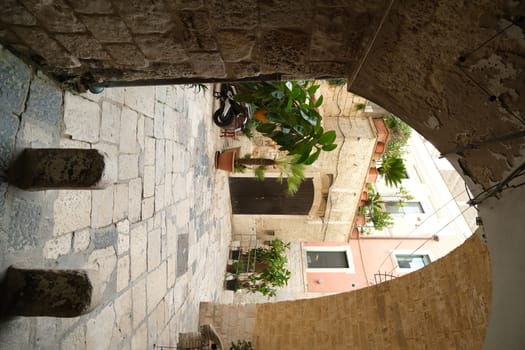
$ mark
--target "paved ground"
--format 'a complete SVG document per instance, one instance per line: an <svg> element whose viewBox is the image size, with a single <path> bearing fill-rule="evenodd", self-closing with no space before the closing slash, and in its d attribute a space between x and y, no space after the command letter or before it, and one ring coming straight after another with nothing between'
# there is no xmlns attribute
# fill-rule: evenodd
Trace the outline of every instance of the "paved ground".
<svg viewBox="0 0 525 350"><path fill-rule="evenodd" d="M108 172L114 182L103 190L26 192L0 182L0 278L10 264L42 268L92 268L98 270L105 287L103 303L88 315L71 319L45 318L18 318L0 321L0 349L153 349L153 344L176 345L178 332L197 330L199 301L217 301L229 296L221 289L227 250L231 237L231 215L226 173L214 170L213 153L222 147L218 129L211 123L212 99L210 89L204 93L182 86L108 89L101 95L63 93L54 83L33 71L0 47L0 176L9 162L24 147L96 148L109 156Z"/></svg>

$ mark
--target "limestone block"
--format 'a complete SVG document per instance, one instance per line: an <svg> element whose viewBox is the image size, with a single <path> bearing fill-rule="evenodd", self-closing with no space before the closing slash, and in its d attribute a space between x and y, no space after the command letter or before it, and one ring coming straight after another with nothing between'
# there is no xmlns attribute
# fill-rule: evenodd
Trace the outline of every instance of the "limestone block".
<svg viewBox="0 0 525 350"><path fill-rule="evenodd" d="M125 66L144 67L146 66L146 62L144 57L138 48L133 44L106 44L105 47L108 52L117 64ZM133 54L129 55L131 51Z"/></svg>
<svg viewBox="0 0 525 350"><path fill-rule="evenodd" d="M188 58L182 42L178 41L173 36L163 37L156 35L142 35L138 36L135 36L134 39L141 50L148 59L159 62L176 63L186 61Z"/></svg>
<svg viewBox="0 0 525 350"><path fill-rule="evenodd" d="M133 312L132 316L133 320L133 327L135 330L144 319L146 315L146 279L142 279L133 286L132 290Z"/></svg>
<svg viewBox="0 0 525 350"><path fill-rule="evenodd" d="M65 133L75 139L94 143L99 141L100 113L100 109L98 104L78 96L66 92L64 102L64 113Z"/></svg>
<svg viewBox="0 0 525 350"><path fill-rule="evenodd" d="M119 17L113 16L79 16L88 29L97 40L102 43L120 43L131 42L132 38L124 22Z"/></svg>
<svg viewBox="0 0 525 350"><path fill-rule="evenodd" d="M217 36L221 49L222 56L225 62L236 62L250 59L252 50L255 43L256 37L250 31L240 30L226 30L217 32Z"/></svg>
<svg viewBox="0 0 525 350"><path fill-rule="evenodd" d="M86 328L86 345L87 349L100 349L109 350L115 319L115 312L112 304L109 304L97 315L93 318L87 321Z"/></svg>
<svg viewBox="0 0 525 350"><path fill-rule="evenodd" d="M84 325L78 325L66 336L64 338L61 343L61 350L76 349L85 350L86 337L84 327Z"/></svg>
<svg viewBox="0 0 525 350"><path fill-rule="evenodd" d="M144 122L144 133L146 137L152 137L153 135L153 119L149 118L150 117L145 117Z"/></svg>
<svg viewBox="0 0 525 350"><path fill-rule="evenodd" d="M93 251L88 258L87 265L86 263L87 268L97 271L100 285L101 291L105 290L106 286L109 282L112 274L115 269L117 259L114 248L111 246L103 249L98 249Z"/></svg>
<svg viewBox="0 0 525 350"><path fill-rule="evenodd" d="M164 116L166 108L167 108L165 102L155 101L154 108L154 130L153 134L156 139L159 139L164 138Z"/></svg>
<svg viewBox="0 0 525 350"><path fill-rule="evenodd" d="M107 247L116 245L118 240L118 236L115 225L110 225L105 227L97 229L93 228L91 234L92 236L91 241L96 249L106 248Z"/></svg>
<svg viewBox="0 0 525 350"><path fill-rule="evenodd" d="M213 1L207 4L210 15L210 19L213 26L217 28L227 28L250 29L258 24L258 8L256 0L247 0L249 1L237 2L230 2L226 3L219 1ZM242 17L238 15L242 13Z"/></svg>
<svg viewBox="0 0 525 350"><path fill-rule="evenodd" d="M126 255L118 259L117 272L117 292L119 292L128 286L130 277L130 264L129 257L130 256Z"/></svg>
<svg viewBox="0 0 525 350"><path fill-rule="evenodd" d="M104 0L92 0L88 1L80 1L72 2L71 5L75 10L75 12L85 14L109 14L113 13L113 9L110 3Z"/></svg>
<svg viewBox="0 0 525 350"><path fill-rule="evenodd" d="M204 53L191 53L190 60L195 71L197 75L206 76L211 76L219 78L223 78L226 77L225 65L222 58L220 54L212 52L208 52Z"/></svg>
<svg viewBox="0 0 525 350"><path fill-rule="evenodd" d="M83 229L85 230L75 231L73 234L73 251L75 252L79 252L87 249L91 241L89 229Z"/></svg>
<svg viewBox="0 0 525 350"><path fill-rule="evenodd" d="M147 270L147 239L146 224L141 224L132 228L130 234L130 248L131 270L131 280L134 280L144 272Z"/></svg>
<svg viewBox="0 0 525 350"><path fill-rule="evenodd" d="M0 109L10 114L20 115L25 107L25 103L30 84L31 70L28 66L8 51L2 47L0 50L3 59L0 68L0 81L2 81L2 92L0 95ZM16 11L19 15L19 21L26 21L32 17L21 7L22 12ZM18 118L13 117L17 122L18 125ZM1 19L5 19L4 14ZM22 20L22 18L26 18L26 20Z"/></svg>
<svg viewBox="0 0 525 350"><path fill-rule="evenodd" d="M155 187L155 212L157 213L162 210L165 206L164 199L164 185L162 184Z"/></svg>
<svg viewBox="0 0 525 350"><path fill-rule="evenodd" d="M165 182L163 182L163 181L165 173L165 140L156 140L155 157L155 184L158 185Z"/></svg>
<svg viewBox="0 0 525 350"><path fill-rule="evenodd" d="M128 214L129 197L129 193L128 184L118 184L114 186L114 194L113 217L113 222L119 221L125 218Z"/></svg>
<svg viewBox="0 0 525 350"><path fill-rule="evenodd" d="M44 257L47 259L56 259L60 256L65 255L69 253L71 249L72 235L73 234L69 233L53 239L46 242L44 246Z"/></svg>
<svg viewBox="0 0 525 350"><path fill-rule="evenodd" d="M58 196L53 205L53 214L54 220L53 235L59 235L87 227L90 225L91 215L91 191L67 191L59 191Z"/></svg>
<svg viewBox="0 0 525 350"><path fill-rule="evenodd" d="M180 14L181 21L186 28L190 28L185 38L184 43L188 51L217 51L217 43L215 39L214 34L209 22L209 17L207 11L181 11Z"/></svg>
<svg viewBox="0 0 525 350"><path fill-rule="evenodd" d="M56 34L55 39L60 43L72 54L76 57L83 59L89 59L106 60L110 58L106 51L105 51L100 43L91 35L87 34L76 33L74 34Z"/></svg>
<svg viewBox="0 0 525 350"><path fill-rule="evenodd" d="M117 248L117 255L121 255L129 251L130 241L129 233L130 229L129 226L129 222L127 219L117 223L116 225L118 237Z"/></svg>
<svg viewBox="0 0 525 350"><path fill-rule="evenodd" d="M161 229L156 229L148 232L148 261L147 263L148 267L148 271L154 270L159 264L161 260Z"/></svg>
<svg viewBox="0 0 525 350"><path fill-rule="evenodd" d="M143 195L145 198L153 196L155 191L155 166L145 166L144 169L144 184Z"/></svg>
<svg viewBox="0 0 525 350"><path fill-rule="evenodd" d="M152 217L154 212L154 197L150 197L142 200L142 220L144 220Z"/></svg>
<svg viewBox="0 0 525 350"><path fill-rule="evenodd" d="M2 119L2 128L0 128L0 169L3 171L8 168L15 146L15 142L19 126L19 119L14 115L0 110L0 115ZM4 77L3 76L2 71L0 71L0 78ZM0 96L0 102L3 101L1 94Z"/></svg>
<svg viewBox="0 0 525 350"><path fill-rule="evenodd" d="M10 266L6 272L4 291L0 310L3 315L36 316L67 317L79 316L92 310L100 302L101 292L96 273L85 270L48 270L26 269Z"/></svg>
<svg viewBox="0 0 525 350"><path fill-rule="evenodd" d="M141 218L142 182L140 178L134 178L129 183L129 206L128 210L129 212L128 217L131 222L137 222Z"/></svg>
<svg viewBox="0 0 525 350"><path fill-rule="evenodd" d="M139 151L144 151L145 145L145 140L144 125L145 119L147 119L144 115L140 114L137 121L137 133L136 137L139 149Z"/></svg>
<svg viewBox="0 0 525 350"><path fill-rule="evenodd" d="M262 73L271 73L275 71L274 67L278 65L285 71L289 73L300 72L304 64L308 54L309 40L309 35L302 31L296 30L272 29L261 33L261 35L258 39L253 55L261 58L260 62Z"/></svg>
<svg viewBox="0 0 525 350"><path fill-rule="evenodd" d="M147 324L145 321L135 332L132 338L131 343L131 350L135 350L146 349L148 348L147 343L148 339L147 338Z"/></svg>
<svg viewBox="0 0 525 350"><path fill-rule="evenodd" d="M109 225L113 222L113 198L114 190L113 186L112 186L105 189L92 191L92 207L91 222L91 226L95 228L103 227Z"/></svg>
<svg viewBox="0 0 525 350"><path fill-rule="evenodd" d="M116 319L112 337L112 342L118 344L126 340L131 338L132 332L132 296L131 289L130 289L124 293L116 299L114 303Z"/></svg>
<svg viewBox="0 0 525 350"><path fill-rule="evenodd" d="M157 305L165 295L167 291L167 277L166 262L164 262L155 270L151 272L147 275L147 306L148 313L152 311Z"/></svg>
<svg viewBox="0 0 525 350"><path fill-rule="evenodd" d="M121 119L120 132L120 153L137 153L137 124L138 116L136 112L126 107L124 107L122 111Z"/></svg>
<svg viewBox="0 0 525 350"><path fill-rule="evenodd" d="M126 180L136 178L138 175L138 155L130 154L119 154L118 169L118 176L119 180Z"/></svg>
<svg viewBox="0 0 525 350"><path fill-rule="evenodd" d="M60 88L42 74L38 74L31 84L25 115L33 119L47 124L48 125L55 125L61 116L62 108L62 96L63 94Z"/></svg>
<svg viewBox="0 0 525 350"><path fill-rule="evenodd" d="M96 150L80 149L58 149L48 148L46 149L25 149L10 167L8 170L8 181L19 188L32 190L52 188L91 188L99 186L105 177L104 173L105 161L104 156Z"/></svg>
<svg viewBox="0 0 525 350"><path fill-rule="evenodd" d="M120 139L119 135L119 131L121 126L121 109L119 106L107 101L102 101L102 112L100 134L100 140L110 142L118 145Z"/></svg>
<svg viewBox="0 0 525 350"><path fill-rule="evenodd" d="M155 145L156 143L154 138L150 137L146 137L145 140L144 160L144 164L147 165L154 165L155 161ZM147 117L146 120L150 120Z"/></svg>
<svg viewBox="0 0 525 350"><path fill-rule="evenodd" d="M155 87L151 86L147 86L143 87L126 87L125 91L124 100L125 105L149 117L154 117L155 113L154 109L155 103Z"/></svg>

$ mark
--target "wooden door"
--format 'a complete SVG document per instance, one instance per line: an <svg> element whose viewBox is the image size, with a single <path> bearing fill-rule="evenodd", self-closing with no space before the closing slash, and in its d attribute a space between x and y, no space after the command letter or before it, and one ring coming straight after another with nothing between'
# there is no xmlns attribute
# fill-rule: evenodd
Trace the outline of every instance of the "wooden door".
<svg viewBox="0 0 525 350"><path fill-rule="evenodd" d="M275 178L267 178L263 181L259 181L255 178L231 177L229 181L232 209L234 214L285 215L308 215L312 206L314 195L314 188L312 178L305 179L302 183L298 191L294 196L286 196L286 182L281 183Z"/></svg>

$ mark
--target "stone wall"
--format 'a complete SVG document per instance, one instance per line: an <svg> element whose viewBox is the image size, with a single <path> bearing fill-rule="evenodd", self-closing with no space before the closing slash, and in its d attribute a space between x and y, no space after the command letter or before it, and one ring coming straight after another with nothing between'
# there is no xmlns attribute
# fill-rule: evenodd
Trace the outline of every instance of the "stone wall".
<svg viewBox="0 0 525 350"><path fill-rule="evenodd" d="M152 2L116 0L108 1L77 1L57 0L51 1L12 0L4 2L0 21L0 41L16 52L43 66L60 80L77 79L120 81L163 79L188 80L195 79L239 79L258 76L277 77L288 75L307 77L319 76L342 77L362 54L384 7L383 1L317 2L310 1L306 4L281 0L269 2L251 0L239 2L212 0L156 1ZM357 25L351 31L344 30L349 21Z"/></svg>
<svg viewBox="0 0 525 350"><path fill-rule="evenodd" d="M201 304L201 323L213 323L226 340L246 339L252 341L255 349L465 349L481 349L486 332L491 296L490 262L487 249L477 235L473 235L467 242L445 257L416 272L382 284L356 291L312 299L241 306L206 304L204 310Z"/></svg>

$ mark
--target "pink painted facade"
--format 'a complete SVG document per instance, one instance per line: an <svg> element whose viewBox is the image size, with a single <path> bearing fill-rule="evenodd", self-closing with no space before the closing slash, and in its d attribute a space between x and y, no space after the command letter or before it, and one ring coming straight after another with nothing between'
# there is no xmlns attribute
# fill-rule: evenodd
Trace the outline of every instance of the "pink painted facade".
<svg viewBox="0 0 525 350"><path fill-rule="evenodd" d="M379 282L378 272L384 275L381 279L385 280L384 273L397 277L413 271L409 269L402 269L397 267L395 254L411 255L428 255L431 262L438 260L462 243L462 240L455 235L450 236L440 236L438 242L431 237L416 238L412 237L405 238L363 237L351 240L347 243L325 242L306 242L302 244L304 251L330 248L348 251L350 269L346 272L317 272L305 266L307 289L308 293L328 293L349 291L369 286Z"/></svg>

